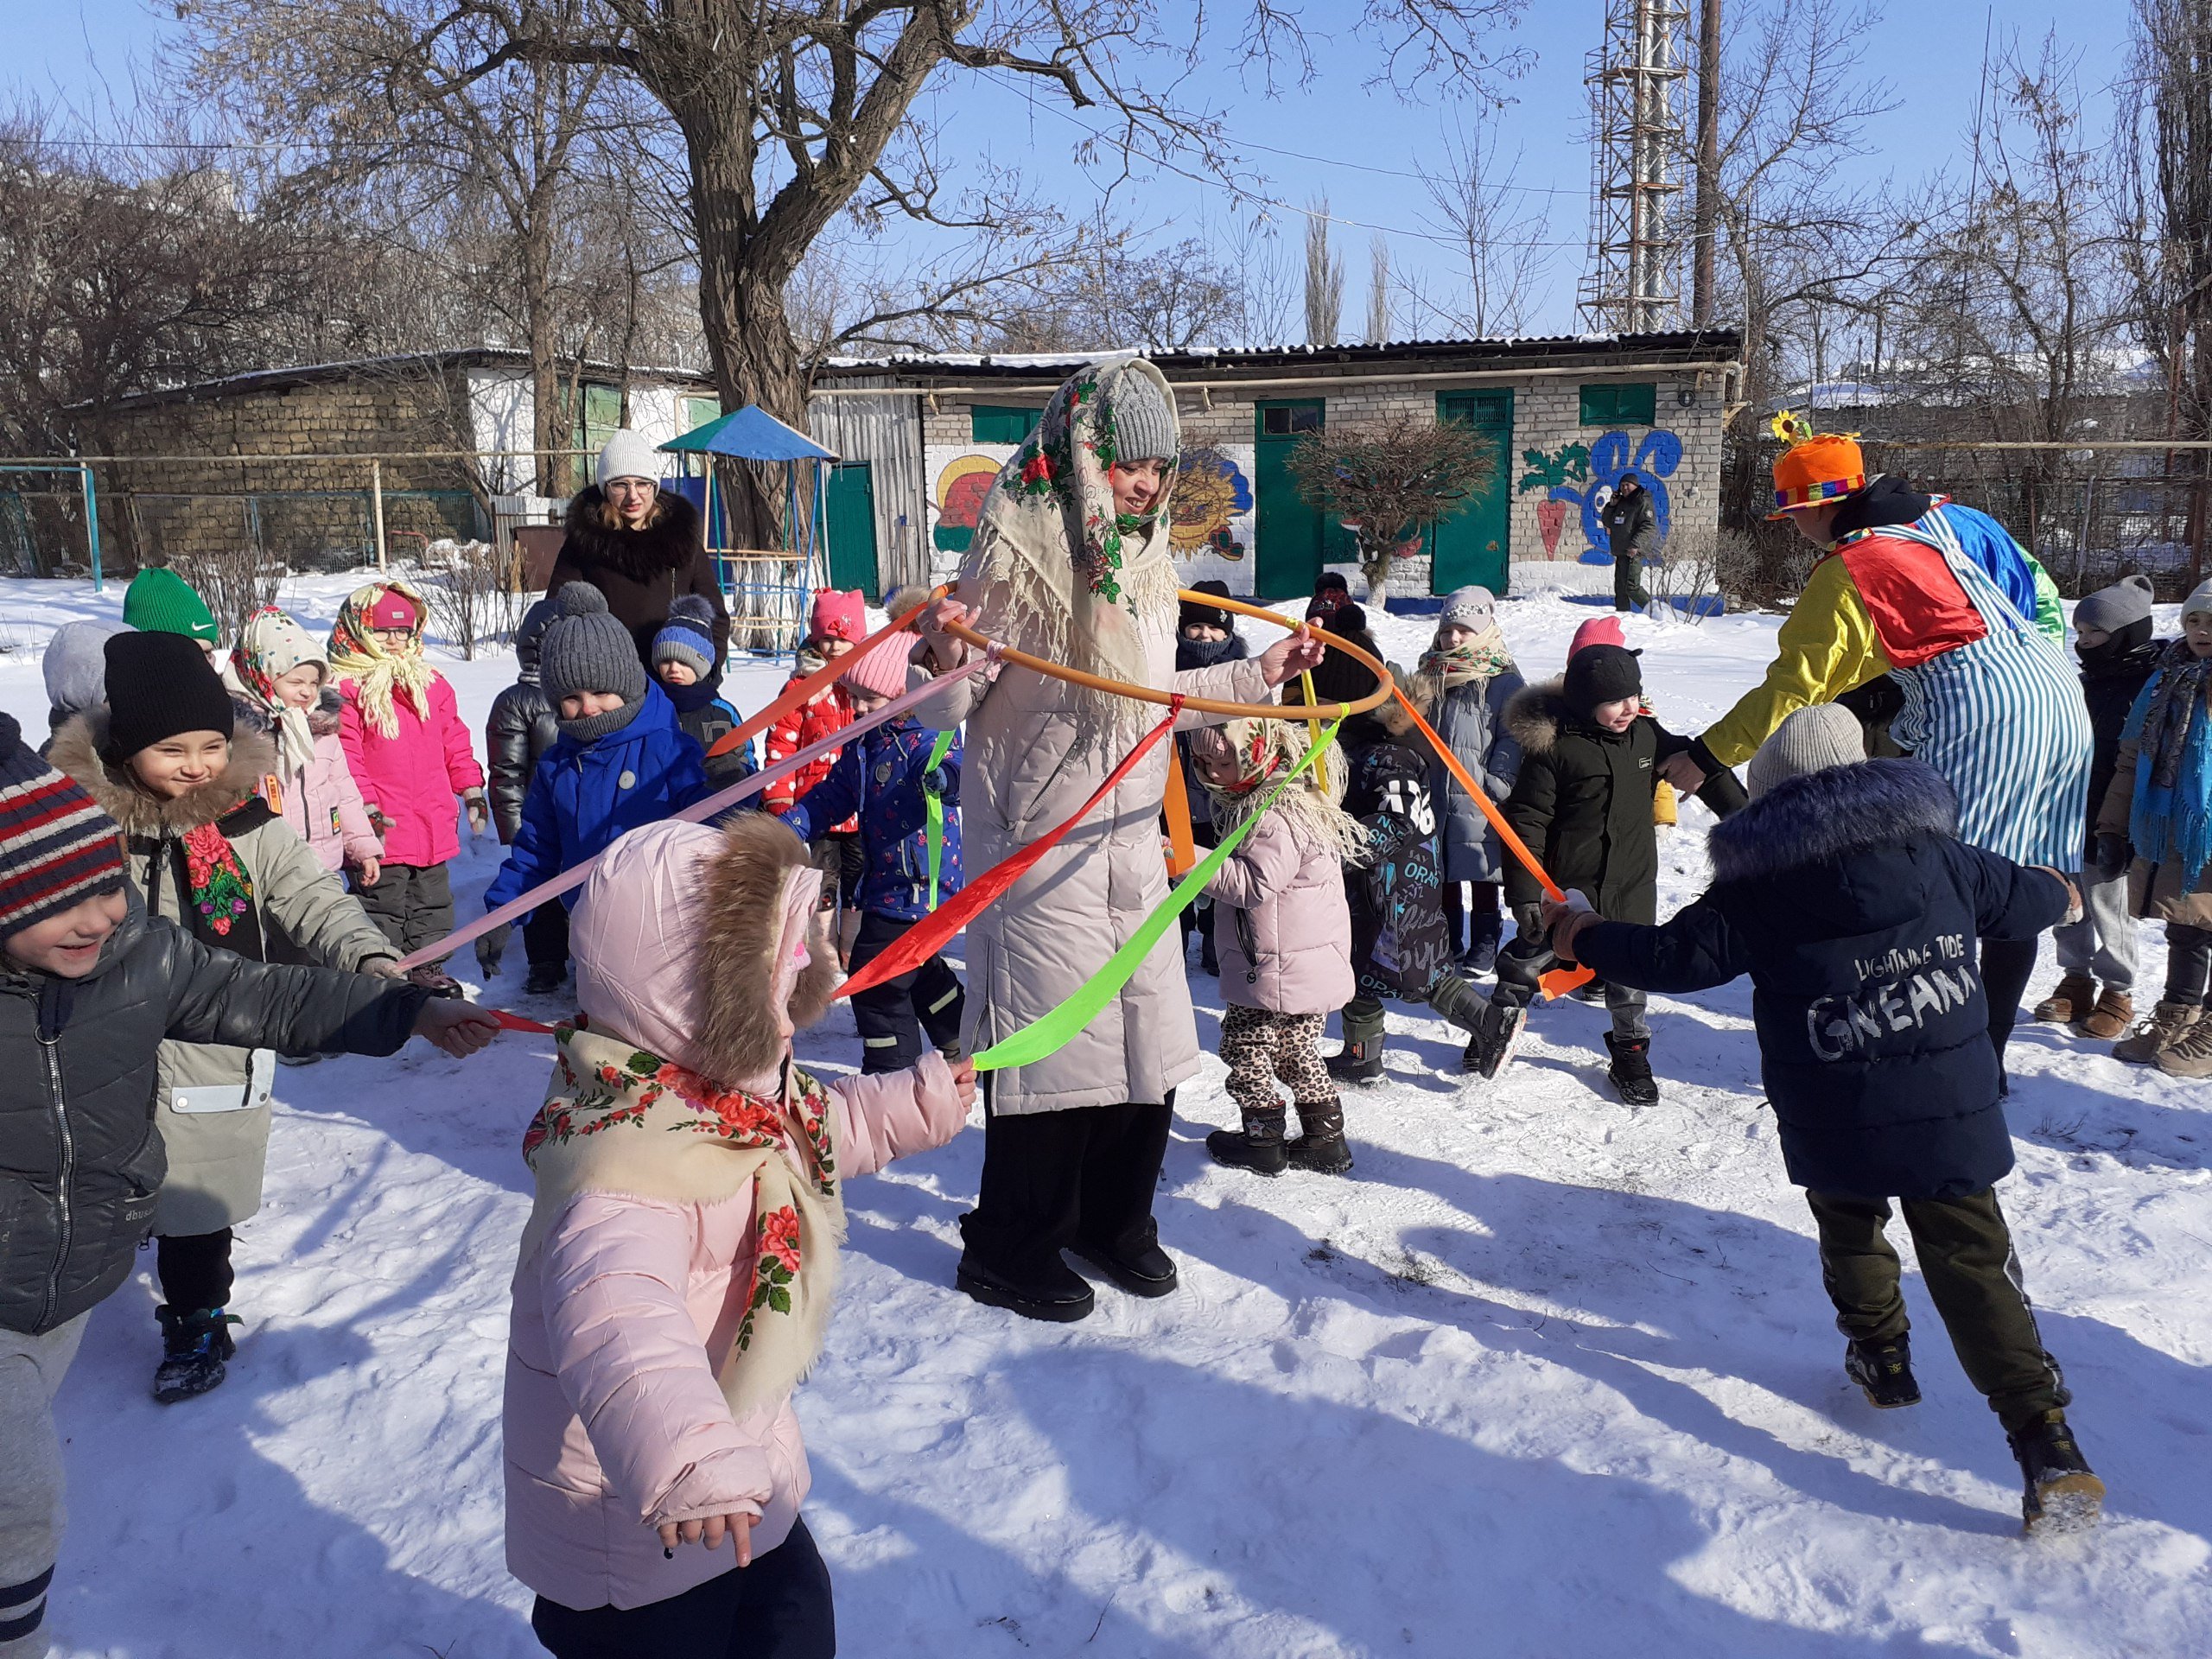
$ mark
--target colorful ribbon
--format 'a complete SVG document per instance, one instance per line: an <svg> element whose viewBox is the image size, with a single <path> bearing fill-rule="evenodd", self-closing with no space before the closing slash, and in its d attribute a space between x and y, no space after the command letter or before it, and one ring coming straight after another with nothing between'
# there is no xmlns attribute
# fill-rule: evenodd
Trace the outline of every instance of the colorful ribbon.
<svg viewBox="0 0 2212 1659"><path fill-rule="evenodd" d="M927 909L932 912L938 907L941 866L944 827L944 807L940 795L928 787L927 779L942 766L957 734L957 727L940 730L928 758L924 778L928 881Z"/></svg>
<svg viewBox="0 0 2212 1659"><path fill-rule="evenodd" d="M906 629L944 590L936 589L922 602L857 643L852 651L829 662L823 668L791 683L771 702L716 741L705 753L709 760L725 754L826 689L861 658L893 636Z"/></svg>
<svg viewBox="0 0 2212 1659"><path fill-rule="evenodd" d="M1281 794L1307 770L1333 741L1342 719L1333 721L1245 819L1187 874L1102 969L1067 999L1036 1020L976 1055L974 1064L978 1072L1036 1063L1058 1052L1090 1024L1119 991L1180 913L1198 894Z"/></svg>
<svg viewBox="0 0 2212 1659"><path fill-rule="evenodd" d="M1026 846L969 883L940 909L915 924L878 956L844 982L836 995L846 998L914 970L1013 885L1118 788L1135 766L1173 728L1181 712L1183 698L1173 699L1167 715L1150 729L1077 811L1045 836Z"/></svg>
<svg viewBox="0 0 2212 1659"><path fill-rule="evenodd" d="M994 657L979 656L905 693L791 756L670 816L676 820L698 823L715 815L874 728L898 717L951 683L993 665ZM444 957L492 929L520 918L543 902L582 884L597 862L596 855L400 961L397 967L402 971Z"/></svg>

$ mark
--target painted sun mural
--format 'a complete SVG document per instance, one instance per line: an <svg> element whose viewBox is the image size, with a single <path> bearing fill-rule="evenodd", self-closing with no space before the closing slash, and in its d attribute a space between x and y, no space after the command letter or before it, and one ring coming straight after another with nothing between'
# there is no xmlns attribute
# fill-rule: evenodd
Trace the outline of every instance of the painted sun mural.
<svg viewBox="0 0 2212 1659"><path fill-rule="evenodd" d="M1170 507L1170 544L1177 556L1188 557L1206 550L1230 561L1242 561L1246 549L1233 533L1233 521L1253 511L1253 495L1249 481L1230 456L1211 446L1201 446L1184 451Z"/></svg>
<svg viewBox="0 0 2212 1659"><path fill-rule="evenodd" d="M932 535L935 544L940 550L964 554L972 542L992 482L1001 467L1001 461L980 454L963 454L946 463L938 474L934 493L939 515Z"/></svg>

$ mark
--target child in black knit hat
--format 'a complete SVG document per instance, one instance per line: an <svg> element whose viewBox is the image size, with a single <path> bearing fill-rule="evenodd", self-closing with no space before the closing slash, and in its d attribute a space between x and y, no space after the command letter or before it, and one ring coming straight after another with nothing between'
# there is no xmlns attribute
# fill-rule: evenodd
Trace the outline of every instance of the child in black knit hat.
<svg viewBox="0 0 2212 1659"><path fill-rule="evenodd" d="M153 1110L162 1051L174 1042L213 1055L273 1048L288 1054L392 1053L414 1033L457 1055L480 1049L499 1029L486 1014L398 980L257 962L148 913L132 887L118 827L84 788L31 754L13 717L0 714L0 1211L9 1221L0 1230L0 1648L35 1652L61 1533L62 1454L50 1407L95 1306L124 1282L162 1197L166 1154ZM207 685L220 687L195 642L182 635L130 635L165 640L191 655Z"/></svg>

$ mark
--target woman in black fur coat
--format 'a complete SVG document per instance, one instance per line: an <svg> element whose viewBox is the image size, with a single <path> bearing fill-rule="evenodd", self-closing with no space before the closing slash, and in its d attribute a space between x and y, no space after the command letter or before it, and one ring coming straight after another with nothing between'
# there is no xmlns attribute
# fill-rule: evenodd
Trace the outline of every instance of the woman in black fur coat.
<svg viewBox="0 0 2212 1659"><path fill-rule="evenodd" d="M556 593L567 581L585 581L605 594L609 611L629 628L649 674L652 639L667 620L674 599L687 593L704 598L713 608L717 666L727 655L730 619L711 556L705 547L700 513L683 495L658 487L659 457L644 440L626 429L613 434L598 458L595 483L571 499L566 521L567 537L548 580L548 593Z"/></svg>

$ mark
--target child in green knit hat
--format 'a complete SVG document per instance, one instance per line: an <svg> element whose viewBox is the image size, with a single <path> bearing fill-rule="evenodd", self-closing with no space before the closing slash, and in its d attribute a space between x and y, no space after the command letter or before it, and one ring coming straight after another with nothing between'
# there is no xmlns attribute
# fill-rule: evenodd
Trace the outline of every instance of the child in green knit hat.
<svg viewBox="0 0 2212 1659"><path fill-rule="evenodd" d="M130 583L124 597L123 620L126 626L141 631L177 633L194 639L212 658L219 643L219 630L210 608L194 588L173 569L150 566L141 570Z"/></svg>

